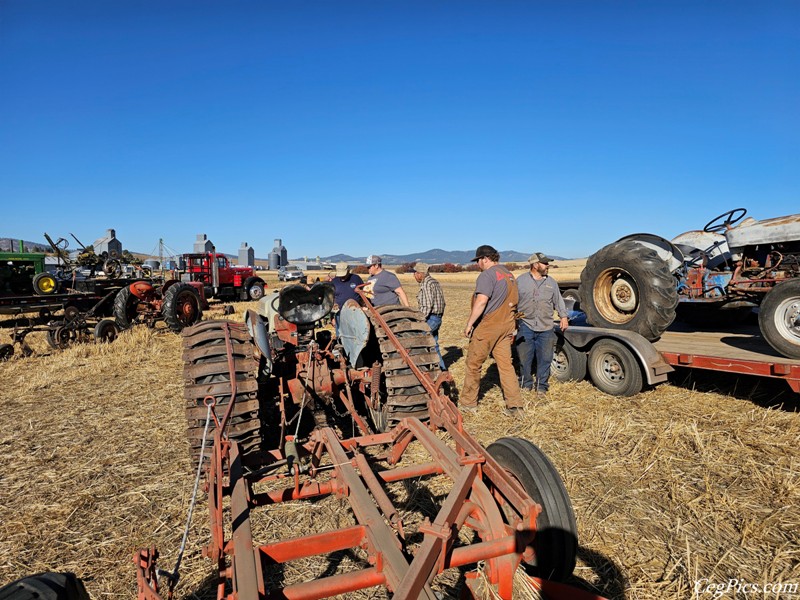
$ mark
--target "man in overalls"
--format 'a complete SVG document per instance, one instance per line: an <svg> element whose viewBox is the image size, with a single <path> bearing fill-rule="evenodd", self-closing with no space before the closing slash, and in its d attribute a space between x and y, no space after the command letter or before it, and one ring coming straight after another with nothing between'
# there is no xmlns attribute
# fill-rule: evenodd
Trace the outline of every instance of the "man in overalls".
<svg viewBox="0 0 800 600"><path fill-rule="evenodd" d="M474 413L477 408L481 369L486 358L491 354L497 365L505 406L503 413L509 416L521 415L524 409L522 396L511 358L511 348L516 326L515 318L518 300L518 290L513 274L499 263L499 254L491 245L480 245L472 261L476 262L481 272L476 281L476 288L472 300L472 308L464 332L470 341L467 353L466 375L461 394L460 409Z"/></svg>

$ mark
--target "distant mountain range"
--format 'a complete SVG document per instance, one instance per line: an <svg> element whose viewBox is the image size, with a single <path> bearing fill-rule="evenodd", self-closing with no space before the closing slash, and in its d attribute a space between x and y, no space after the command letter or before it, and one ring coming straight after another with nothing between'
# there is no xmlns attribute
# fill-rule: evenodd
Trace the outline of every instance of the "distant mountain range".
<svg viewBox="0 0 800 600"><path fill-rule="evenodd" d="M397 265L413 262L422 262L430 264L441 264L445 263L462 264L469 263L475 255L475 250L463 251L448 251L440 249L432 249L427 251L403 255L391 255L385 254L381 255L384 264ZM530 252L520 252L511 250L499 251L501 262L525 263L531 254ZM355 257L344 254L339 254L320 258L325 262L338 262L343 261L353 264L365 262L366 257ZM558 260L565 260L564 257L551 255L551 258Z"/></svg>
<svg viewBox="0 0 800 600"><path fill-rule="evenodd" d="M426 251L403 255L381 255L384 264L391 265L399 265L412 262L422 262L432 264L441 264L445 263L462 264L468 264L475 255L475 250L455 251L448 251L436 248ZM531 253L508 250L500 252L501 262L525 263ZM321 262L346 262L353 264L364 263L367 256L357 257L345 254L338 254L320 258ZM19 251L19 240L10 238L0 238L0 251ZM35 252L51 251L49 245L22 240L26 251ZM236 260L237 254L224 253L231 259ZM558 260L566 259L552 254L551 258ZM257 258L258 261L268 261L268 258ZM304 260L299 258L293 258L290 262ZM145 256L140 253L131 252L135 255Z"/></svg>

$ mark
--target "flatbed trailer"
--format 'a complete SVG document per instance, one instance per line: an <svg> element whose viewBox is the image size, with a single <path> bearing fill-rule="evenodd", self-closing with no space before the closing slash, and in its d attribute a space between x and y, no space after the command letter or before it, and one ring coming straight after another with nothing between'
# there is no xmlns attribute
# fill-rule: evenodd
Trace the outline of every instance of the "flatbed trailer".
<svg viewBox="0 0 800 600"><path fill-rule="evenodd" d="M717 331L702 331L676 323L654 345L665 361L674 367L694 368L722 372L758 376L785 380L794 392L800 393L800 360L789 359L780 355L771 348L761 336L757 326L745 326L721 332Z"/></svg>

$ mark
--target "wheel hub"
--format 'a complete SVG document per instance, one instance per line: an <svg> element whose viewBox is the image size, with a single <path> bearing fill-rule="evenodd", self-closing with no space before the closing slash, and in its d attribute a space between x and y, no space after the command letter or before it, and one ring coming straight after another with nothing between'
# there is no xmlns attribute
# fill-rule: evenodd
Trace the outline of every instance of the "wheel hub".
<svg viewBox="0 0 800 600"><path fill-rule="evenodd" d="M631 282L624 277L620 277L611 285L611 300L613 305L619 310L629 312L635 310L637 303L637 297L635 289Z"/></svg>

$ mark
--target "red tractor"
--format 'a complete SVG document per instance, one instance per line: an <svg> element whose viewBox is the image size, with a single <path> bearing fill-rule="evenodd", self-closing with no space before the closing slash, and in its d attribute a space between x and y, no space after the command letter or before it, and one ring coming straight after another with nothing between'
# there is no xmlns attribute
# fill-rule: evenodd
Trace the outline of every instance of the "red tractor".
<svg viewBox="0 0 800 600"><path fill-rule="evenodd" d="M205 297L210 298L257 301L263 297L266 284L263 279L255 275L254 269L250 267L231 266L226 256L212 252L203 253L183 254L183 260L186 268L180 274L180 280L184 282L201 282L205 289Z"/></svg>

